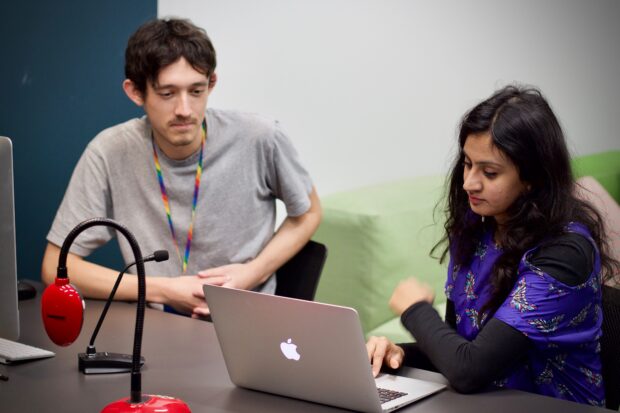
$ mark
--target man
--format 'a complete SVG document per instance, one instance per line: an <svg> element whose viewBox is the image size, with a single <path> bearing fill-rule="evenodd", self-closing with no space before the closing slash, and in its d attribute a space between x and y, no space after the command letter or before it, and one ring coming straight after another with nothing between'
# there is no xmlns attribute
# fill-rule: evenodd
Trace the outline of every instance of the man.
<svg viewBox="0 0 620 413"><path fill-rule="evenodd" d="M128 227L135 235L145 255L159 249L170 250L170 261L144 264L147 274L147 301L167 305L180 312L198 317L210 314L202 292L202 284L207 283L274 293L275 289L274 271L304 246L318 226L321 216L319 200L308 174L299 162L297 154L278 123L254 114L206 108L208 97L217 83L215 50L205 32L186 20L170 19L147 22L130 37L126 51L124 91L133 102L144 108L146 116L128 121L103 131L90 142L77 165L47 238L48 244L43 258L42 279L47 284L54 282L62 242L71 229L85 219L103 216L111 218ZM115 236L114 231L106 227L93 227L80 235L73 244L67 262L70 279L86 297L107 298L118 272L82 259ZM137 279L135 275L124 276L116 295L117 300L134 300L137 296ZM288 215L274 235L276 197L285 203ZM120 237L121 250L126 264L134 259L128 244Z"/></svg>

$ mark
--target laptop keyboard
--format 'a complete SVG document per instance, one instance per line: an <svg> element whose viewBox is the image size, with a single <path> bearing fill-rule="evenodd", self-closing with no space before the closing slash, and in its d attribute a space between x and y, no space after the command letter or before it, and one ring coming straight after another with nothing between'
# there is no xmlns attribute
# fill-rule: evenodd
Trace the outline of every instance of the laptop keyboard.
<svg viewBox="0 0 620 413"><path fill-rule="evenodd" d="M0 363L7 364L18 361L31 359L46 358L56 356L53 352L24 344L0 338Z"/></svg>
<svg viewBox="0 0 620 413"><path fill-rule="evenodd" d="M382 388L377 388L381 404L388 402L403 396L407 395L407 393L390 390Z"/></svg>

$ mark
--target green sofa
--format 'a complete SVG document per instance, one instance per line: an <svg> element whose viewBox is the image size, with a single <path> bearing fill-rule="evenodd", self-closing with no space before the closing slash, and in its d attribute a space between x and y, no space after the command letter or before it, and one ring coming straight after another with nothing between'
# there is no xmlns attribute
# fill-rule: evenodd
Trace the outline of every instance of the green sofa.
<svg viewBox="0 0 620 413"><path fill-rule="evenodd" d="M399 281L410 276L416 276L433 287L436 293L435 306L442 315L445 307L444 283L447 263L442 264L429 256L430 250L441 237L443 229L443 208L434 208L443 197L445 180L444 176L429 176L412 178L330 195L322 198L323 220L313 239L328 246L329 253L315 297L316 301L354 307L358 312L366 335L383 335L397 342L412 341L411 337L388 307L388 301L394 288ZM610 151L573 159L573 166L576 177L594 176L616 201L620 203L620 151Z"/></svg>

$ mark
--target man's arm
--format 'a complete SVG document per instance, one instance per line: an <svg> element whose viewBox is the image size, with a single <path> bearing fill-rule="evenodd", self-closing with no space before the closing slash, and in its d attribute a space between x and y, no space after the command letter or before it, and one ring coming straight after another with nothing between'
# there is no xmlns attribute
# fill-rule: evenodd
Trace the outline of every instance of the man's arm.
<svg viewBox="0 0 620 413"><path fill-rule="evenodd" d="M148 276L146 280L146 299L150 302L167 304L182 312L189 313L196 307L205 306L202 296L202 285L206 283L222 284L223 279L214 278L209 280L205 280L195 276L173 277L166 277ZM108 297L118 275L118 271L92 263L75 254L69 253L67 257L67 267L71 283L75 285L84 297L103 299ZM42 266L42 280L47 286L55 281L60 249L56 244L48 243L44 256ZM132 301L137 300L137 275L125 274L115 296L115 300Z"/></svg>
<svg viewBox="0 0 620 413"><path fill-rule="evenodd" d="M227 279L223 286L244 289L251 289L266 281L273 273L294 255L307 243L318 227L321 220L322 212L319 198L314 187L309 195L311 204L309 209L302 215L295 217L290 216L285 219L273 237L254 260L244 264L231 264L199 272L199 276L206 278L221 276Z"/></svg>
<svg viewBox="0 0 620 413"><path fill-rule="evenodd" d="M251 266L255 269L255 283L249 287L254 287L266 281L271 274L272 274L298 252L310 239L318 227L320 223L322 215L322 211L316 189L313 187L309 197L311 204L309 210L305 213L296 217L287 217L278 229L274 236L257 257L251 262Z"/></svg>

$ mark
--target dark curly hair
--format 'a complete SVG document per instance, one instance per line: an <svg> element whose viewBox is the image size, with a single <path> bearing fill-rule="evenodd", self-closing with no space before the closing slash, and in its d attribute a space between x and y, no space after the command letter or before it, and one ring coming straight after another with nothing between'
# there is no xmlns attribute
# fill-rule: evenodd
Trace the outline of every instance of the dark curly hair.
<svg viewBox="0 0 620 413"><path fill-rule="evenodd" d="M147 87L147 82L154 84L161 70L182 57L197 71L204 74L208 77L212 75L216 67L216 54L212 43L204 30L192 24L189 20L179 19L156 19L143 24L129 39L125 54L125 76L134 83L136 87L144 97Z"/></svg>
<svg viewBox="0 0 620 413"><path fill-rule="evenodd" d="M493 145L512 161L518 170L521 181L528 183L530 189L522 194L509 208L508 217L498 240L504 252L494 265L492 276L492 296L482 309L481 314L487 311L491 316L507 297L515 283L519 261L524 253L547 238L561 234L568 222L580 222L588 228L600 251L603 276L608 279L618 272L620 264L610 257L601 217L592 205L576 196L569 154L561 127L551 108L539 90L529 87L508 86L498 91L466 113L460 125L459 140L459 151L448 176L447 189L445 234L441 241L433 247L432 253L444 246L440 261L444 261L449 252L456 265L467 265L473 257L477 243L488 226L497 225L492 218L484 221L471 210L466 193L463 188L464 144L469 135L490 132Z"/></svg>

